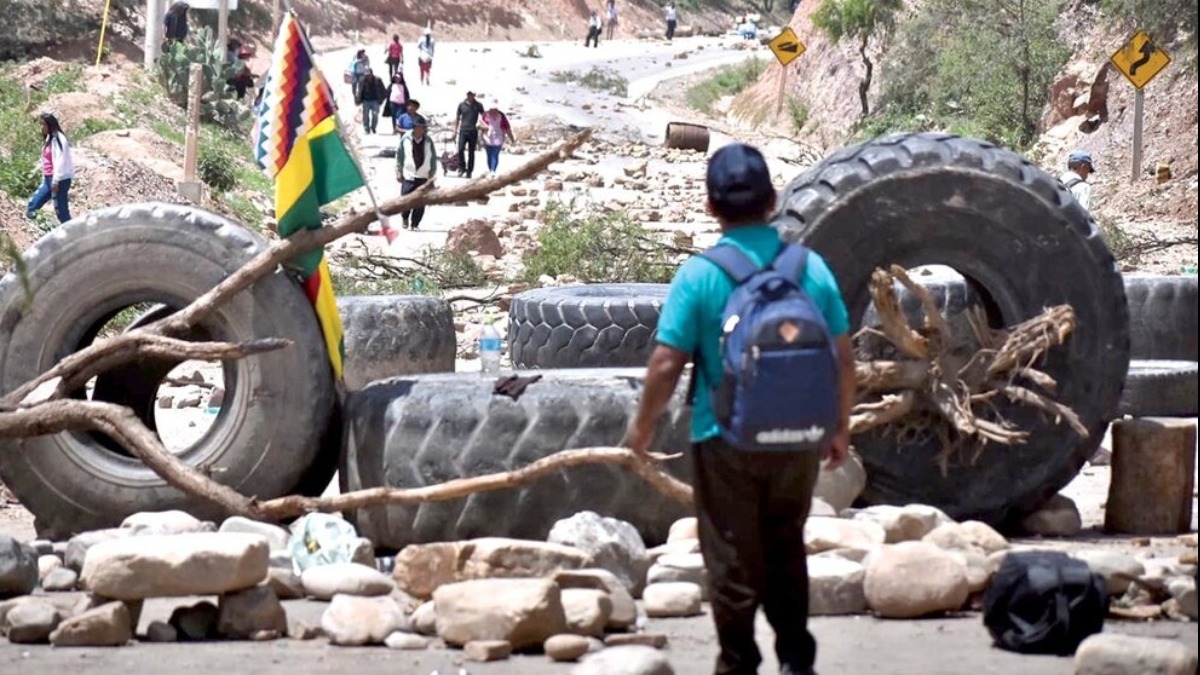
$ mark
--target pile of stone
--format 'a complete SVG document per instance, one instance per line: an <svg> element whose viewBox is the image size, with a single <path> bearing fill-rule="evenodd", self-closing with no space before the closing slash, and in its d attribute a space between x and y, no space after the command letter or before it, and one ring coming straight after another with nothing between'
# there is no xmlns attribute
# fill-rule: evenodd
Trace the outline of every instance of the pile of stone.
<svg viewBox="0 0 1200 675"><path fill-rule="evenodd" d="M607 673L605 664L641 658L645 672L670 673L666 635L646 631L648 620L702 615L709 587L694 517L675 522L664 545L648 548L633 525L586 511L555 524L545 541L492 538L410 545L391 558L376 558L369 540L352 537L338 544L342 558L313 560L310 539L276 526L231 517L218 528L179 511L133 515L119 528L81 534L64 543L36 542L29 546L0 535L0 598L14 598L0 603L0 630L12 642L76 646L125 645L133 640L156 641L311 639L321 637L338 646L380 645L401 651L447 645L471 661L500 661L515 653L536 653L561 662L583 661L579 673ZM805 529L812 615L870 614L892 620L977 610L983 593L1007 553L1021 549L982 521L956 522L935 507L920 505L850 508L865 483L861 465L853 461L834 472L823 472ZM1107 578L1115 612L1138 618L1196 619L1196 565L1173 560L1140 559L1096 548L1072 553ZM168 620L139 626L142 605L147 598L213 597L175 610ZM289 617L283 601L302 599L327 603L318 625L310 626ZM1070 500L1059 496L1033 519L1039 526L1072 525ZM1112 646L1097 640L1078 657L1089 663L1111 659Z"/></svg>

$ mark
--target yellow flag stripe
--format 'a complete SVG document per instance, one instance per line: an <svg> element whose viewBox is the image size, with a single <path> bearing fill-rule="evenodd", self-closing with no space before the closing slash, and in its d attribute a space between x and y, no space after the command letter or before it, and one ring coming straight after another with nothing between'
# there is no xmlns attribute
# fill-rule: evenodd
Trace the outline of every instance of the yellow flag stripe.
<svg viewBox="0 0 1200 675"><path fill-rule="evenodd" d="M320 283L314 305L324 336L335 378L342 379L344 366L342 357L343 329L335 297L333 291L331 278L327 260L323 258L318 269Z"/></svg>

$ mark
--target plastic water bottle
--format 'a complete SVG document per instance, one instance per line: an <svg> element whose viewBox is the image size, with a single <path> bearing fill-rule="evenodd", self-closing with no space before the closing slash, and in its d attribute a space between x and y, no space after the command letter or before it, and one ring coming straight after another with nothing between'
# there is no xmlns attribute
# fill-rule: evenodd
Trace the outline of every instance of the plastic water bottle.
<svg viewBox="0 0 1200 675"><path fill-rule="evenodd" d="M502 344L502 340L494 324L494 319L490 319L483 328L479 340L479 353L481 361L481 371L484 376L499 374Z"/></svg>

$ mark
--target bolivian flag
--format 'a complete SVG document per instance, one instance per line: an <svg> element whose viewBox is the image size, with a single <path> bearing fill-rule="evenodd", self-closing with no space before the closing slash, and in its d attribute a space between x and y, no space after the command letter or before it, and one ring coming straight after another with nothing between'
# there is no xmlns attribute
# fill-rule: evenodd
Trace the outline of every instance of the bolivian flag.
<svg viewBox="0 0 1200 675"><path fill-rule="evenodd" d="M321 228L320 207L364 185L361 173L338 134L331 91L317 68L306 36L293 14L289 13L284 17L275 46L272 63L266 77L254 133L255 152L258 163L275 185L275 212L280 236L287 238L300 230ZM301 273L307 295L314 307L324 335L335 377L341 380L344 360L343 331L332 287L328 265L322 250L315 250L299 256L289 263Z"/></svg>

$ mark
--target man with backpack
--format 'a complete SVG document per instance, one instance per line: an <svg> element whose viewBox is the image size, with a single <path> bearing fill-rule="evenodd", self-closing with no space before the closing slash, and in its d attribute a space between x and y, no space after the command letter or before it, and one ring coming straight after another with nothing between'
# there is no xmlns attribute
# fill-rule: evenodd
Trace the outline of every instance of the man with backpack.
<svg viewBox="0 0 1200 675"><path fill-rule="evenodd" d="M783 675L813 674L816 645L807 629L808 583L803 529L823 456L831 469L844 462L849 452L849 412L854 402L855 374L847 311L834 276L819 254L784 242L767 222L775 207L776 195L765 160L757 149L734 143L715 153L707 168L708 210L718 219L724 234L715 247L683 264L673 280L658 323L656 347L650 358L640 408L628 431L628 447L647 460L656 427L688 362L693 361L692 463L700 541L710 583L712 610L720 645L716 674L756 673L762 657L755 643L755 615L761 604L776 634L776 650Z"/></svg>
<svg viewBox="0 0 1200 675"><path fill-rule="evenodd" d="M1068 159L1068 170L1060 176L1060 180L1085 210L1091 210L1091 185L1087 180L1095 171L1093 161L1089 152L1080 150L1071 153Z"/></svg>

